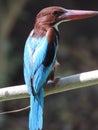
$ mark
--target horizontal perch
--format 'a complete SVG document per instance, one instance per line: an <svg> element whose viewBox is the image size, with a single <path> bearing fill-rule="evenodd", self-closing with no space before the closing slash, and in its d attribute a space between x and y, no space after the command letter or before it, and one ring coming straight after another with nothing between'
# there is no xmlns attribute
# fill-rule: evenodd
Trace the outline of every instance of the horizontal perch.
<svg viewBox="0 0 98 130"><path fill-rule="evenodd" d="M69 76L61 78L60 79L54 86L54 83L50 81L49 81L45 87L45 96L52 95L50 94L58 93L74 89L76 89L89 86L98 84L98 70L93 70L95 71L91 71L82 73ZM30 96L28 95L26 85L18 85L20 86L15 86L3 88L0 89L0 102L2 101L13 100L15 99L26 98Z"/></svg>

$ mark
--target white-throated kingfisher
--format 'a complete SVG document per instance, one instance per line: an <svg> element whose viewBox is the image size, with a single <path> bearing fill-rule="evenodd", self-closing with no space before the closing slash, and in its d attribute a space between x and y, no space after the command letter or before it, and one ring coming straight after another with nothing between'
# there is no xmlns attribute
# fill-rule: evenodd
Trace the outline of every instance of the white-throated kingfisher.
<svg viewBox="0 0 98 130"><path fill-rule="evenodd" d="M32 130L42 130L43 126L43 113L44 93L44 85L47 81L47 79L51 79L55 81L53 72L55 67L56 61L56 56L58 48L59 36L59 34L58 25L63 22L67 22L68 21L81 19L93 16L98 15L98 12L96 11L89 11L73 10L69 10L61 7L55 6L51 7L48 7L42 10L37 14L34 27L29 36L26 42L24 50L24 75L26 86L27 84L28 91L30 95L30 105L29 124L29 129Z"/></svg>

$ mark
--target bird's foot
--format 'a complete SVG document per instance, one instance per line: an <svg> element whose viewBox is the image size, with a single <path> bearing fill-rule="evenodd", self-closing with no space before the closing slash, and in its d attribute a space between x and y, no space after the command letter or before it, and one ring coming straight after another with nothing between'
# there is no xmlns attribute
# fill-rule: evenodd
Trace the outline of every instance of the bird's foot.
<svg viewBox="0 0 98 130"><path fill-rule="evenodd" d="M59 81L60 79L60 77L54 77L53 80L48 80L44 85L45 88L47 86L47 82L51 82L54 87Z"/></svg>
<svg viewBox="0 0 98 130"><path fill-rule="evenodd" d="M52 82L53 82L54 86L55 85L59 82L60 78L61 77L55 77Z"/></svg>

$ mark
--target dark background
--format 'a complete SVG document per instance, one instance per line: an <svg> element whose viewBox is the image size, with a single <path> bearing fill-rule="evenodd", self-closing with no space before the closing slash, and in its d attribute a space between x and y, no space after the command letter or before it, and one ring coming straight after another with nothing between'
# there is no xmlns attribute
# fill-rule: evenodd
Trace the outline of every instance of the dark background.
<svg viewBox="0 0 98 130"><path fill-rule="evenodd" d="M39 11L45 7L50 6L56 5L64 7L68 9L75 9L94 10L98 10L98 0L47 0L49 1L44 0L38 1L40 0L0 0L0 87L6 87L8 86L24 84L23 73L23 55L24 45L27 38L34 25L34 20L36 15ZM49 96L45 98L44 117L44 130L98 130L98 90L97 85L89 87L75 90ZM82 72L98 69L98 16L93 18L82 20L69 22L61 24L59 28L61 36L60 37L60 41L58 55L58 59L60 63L60 66L55 75L64 76ZM27 110L22 112L11 114L4 115L0 115L0 130L28 130L28 120L29 110ZM22 108L29 105L29 99L19 99L21 100L16 100L4 102L0 103L0 111L5 111Z"/></svg>

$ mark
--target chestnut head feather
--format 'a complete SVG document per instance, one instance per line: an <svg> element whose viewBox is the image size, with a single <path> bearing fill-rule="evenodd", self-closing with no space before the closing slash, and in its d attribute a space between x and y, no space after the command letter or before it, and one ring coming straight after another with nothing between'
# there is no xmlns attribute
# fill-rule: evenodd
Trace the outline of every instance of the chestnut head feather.
<svg viewBox="0 0 98 130"><path fill-rule="evenodd" d="M37 14L35 22L34 31L35 32L34 35L37 36L39 34L41 36L45 35L46 31L47 33L48 28L53 27L57 28L55 29L58 30L58 26L60 23L68 21L81 19L89 17L96 15L98 15L98 11L90 11L74 10L69 10L58 6L54 6L52 7L48 7L43 9Z"/></svg>

